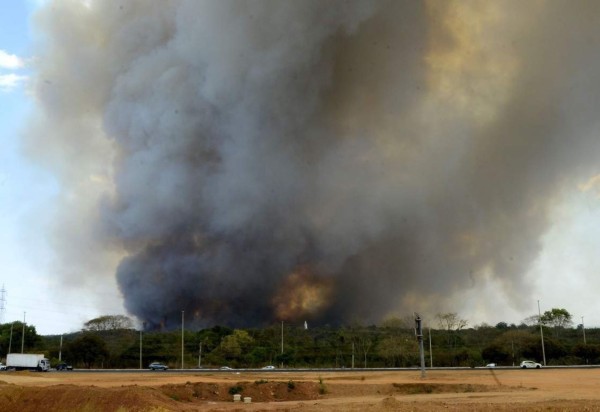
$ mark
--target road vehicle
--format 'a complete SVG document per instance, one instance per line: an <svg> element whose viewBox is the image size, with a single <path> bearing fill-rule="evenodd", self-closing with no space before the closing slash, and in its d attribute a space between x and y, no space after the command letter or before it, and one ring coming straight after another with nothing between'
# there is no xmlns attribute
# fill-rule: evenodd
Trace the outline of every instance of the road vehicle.
<svg viewBox="0 0 600 412"><path fill-rule="evenodd" d="M6 365L7 369L22 370L44 371L48 371L50 368L50 361L42 354L21 354L11 353L7 355L7 363Z"/></svg>
<svg viewBox="0 0 600 412"><path fill-rule="evenodd" d="M0 362L0 371L6 370L7 368L5 364L4 366L4 364Z"/></svg>
<svg viewBox="0 0 600 412"><path fill-rule="evenodd" d="M55 368L58 371L66 371L73 370L73 369L72 365L70 365L64 362L60 362L62 363L57 364Z"/></svg>
<svg viewBox="0 0 600 412"><path fill-rule="evenodd" d="M488 368L495 368L496 366L496 364L494 363L490 363L485 366Z"/></svg>
<svg viewBox="0 0 600 412"><path fill-rule="evenodd" d="M168 366L159 362L154 362L149 365L149 369L154 371L155 370L161 370L165 371L168 370Z"/></svg>
<svg viewBox="0 0 600 412"><path fill-rule="evenodd" d="M223 366L219 369L224 370L231 370L232 368L228 366Z"/></svg>
<svg viewBox="0 0 600 412"><path fill-rule="evenodd" d="M530 368L534 368L538 369L542 367L543 366L539 363L533 361L525 360L521 362L520 367L524 369Z"/></svg>
<svg viewBox="0 0 600 412"><path fill-rule="evenodd" d="M263 369L268 370L275 369L275 366L271 365L269 365L262 368Z"/></svg>

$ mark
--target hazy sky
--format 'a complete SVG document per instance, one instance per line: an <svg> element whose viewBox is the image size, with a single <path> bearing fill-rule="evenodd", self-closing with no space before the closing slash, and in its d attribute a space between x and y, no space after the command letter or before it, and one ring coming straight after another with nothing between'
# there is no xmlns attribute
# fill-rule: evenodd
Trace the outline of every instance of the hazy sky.
<svg viewBox="0 0 600 412"><path fill-rule="evenodd" d="M75 197L103 187L92 182L84 190L68 185L82 183L56 176L58 168L48 167L38 152L34 161L23 148L23 134L36 120L37 104L31 81L35 75L32 62L36 60L34 41L43 41L45 33L32 25L32 13L44 2L34 1L9 0L3 2L0 17L0 117L2 149L0 153L0 259L3 269L0 283L4 285L5 293L3 323L25 318L43 334L63 333L79 330L85 321L100 315L126 313L115 276L116 268L113 262L105 263L114 270L110 273L60 274L66 268L61 260L65 253L50 245L64 244L64 239L57 239L56 216L61 215L60 224L69 224L76 228L86 226L86 222L78 222L82 215L74 214L72 223L64 220L68 214L56 210L65 205L71 195ZM597 297L600 282L600 161L596 170L558 191L548 212L549 222L539 239L540 251L527 272L520 274L529 286L527 290L507 289L501 282L502 277L489 275L483 271L466 282L440 310L460 313L472 326L483 322L493 325L500 321L516 323L537 312L539 299L542 311L555 307L565 308L573 314L575 324L580 323L582 315L586 326L600 326L600 301ZM87 70L74 61L66 63L79 70ZM81 253L82 245L73 245L73 251ZM61 85L48 80L48 87L61 87ZM87 249L86 254L95 255L95 251ZM410 314L389 312L401 316ZM40 144L46 151L52 149Z"/></svg>
<svg viewBox="0 0 600 412"><path fill-rule="evenodd" d="M7 0L2 2L0 20L0 137L3 146L0 152L0 258L2 265L0 284L4 285L5 294L3 323L26 319L27 323L35 325L39 333L46 334L69 332L79 330L84 322L100 314L113 313L123 313L120 295L115 286L106 293L99 284L99 294L94 297L67 289L62 280L49 275L54 253L48 246L48 220L53 210L53 203L60 190L56 178L22 154L21 135L35 102L28 88L31 60L35 58L31 50L32 34L30 18L42 1Z"/></svg>

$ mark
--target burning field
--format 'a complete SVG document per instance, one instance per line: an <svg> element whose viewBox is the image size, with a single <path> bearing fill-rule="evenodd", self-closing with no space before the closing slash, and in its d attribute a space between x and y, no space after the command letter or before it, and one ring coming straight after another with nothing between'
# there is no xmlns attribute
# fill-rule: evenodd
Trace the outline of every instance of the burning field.
<svg viewBox="0 0 600 412"><path fill-rule="evenodd" d="M551 411L600 410L600 395L597 389L600 384L600 378L597 369L511 370L476 369L457 371L428 371L426 379L421 379L418 371L386 372L359 371L344 373L289 372L267 373L117 373L0 373L0 406L3 411L96 411L100 412L167 411L291 411L426 411L437 410L460 411L523 411L538 410ZM252 403L233 403L234 392L251 398Z"/></svg>

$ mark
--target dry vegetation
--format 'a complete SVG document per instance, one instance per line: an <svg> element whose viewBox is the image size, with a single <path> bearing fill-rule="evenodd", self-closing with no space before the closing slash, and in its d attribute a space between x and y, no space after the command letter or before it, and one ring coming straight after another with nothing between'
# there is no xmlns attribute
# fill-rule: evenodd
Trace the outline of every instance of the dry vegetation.
<svg viewBox="0 0 600 412"><path fill-rule="evenodd" d="M117 411L122 412L145 411L290 411L426 411L431 410L466 411L515 411L535 410L554 411L575 410L600 411L600 369L554 369L532 370L475 369L459 371L429 371L425 380L416 371L329 373L234 373L84 373L74 372L56 373L4 372L0 374L0 411ZM251 404L232 403L234 392L253 399Z"/></svg>

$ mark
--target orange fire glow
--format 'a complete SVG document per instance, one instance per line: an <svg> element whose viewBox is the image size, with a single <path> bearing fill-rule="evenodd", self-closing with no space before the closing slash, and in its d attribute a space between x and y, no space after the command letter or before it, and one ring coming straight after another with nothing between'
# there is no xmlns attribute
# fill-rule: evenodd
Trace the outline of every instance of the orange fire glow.
<svg viewBox="0 0 600 412"><path fill-rule="evenodd" d="M333 282L331 279L320 277L310 272L309 268L303 267L289 274L282 283L277 294L273 300L275 312L279 319L286 320L296 320L316 314L327 307L333 288Z"/></svg>

